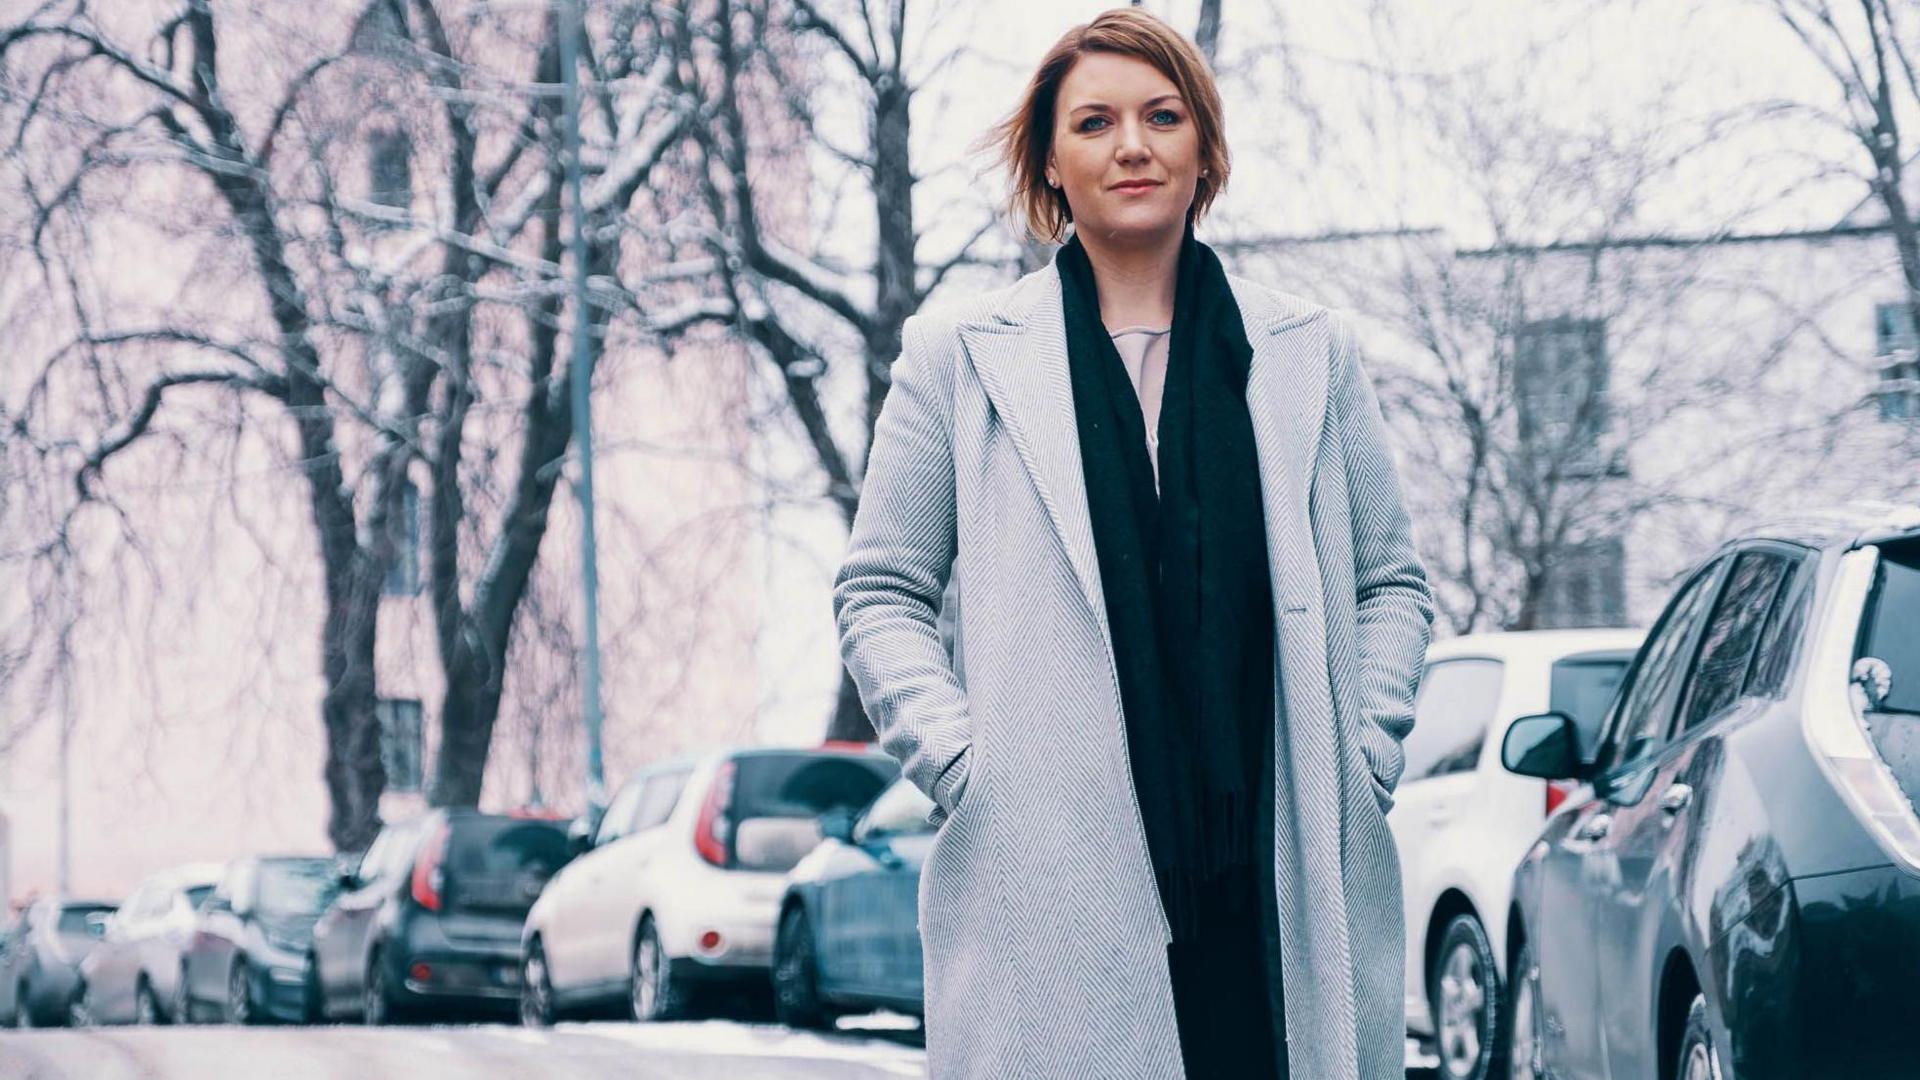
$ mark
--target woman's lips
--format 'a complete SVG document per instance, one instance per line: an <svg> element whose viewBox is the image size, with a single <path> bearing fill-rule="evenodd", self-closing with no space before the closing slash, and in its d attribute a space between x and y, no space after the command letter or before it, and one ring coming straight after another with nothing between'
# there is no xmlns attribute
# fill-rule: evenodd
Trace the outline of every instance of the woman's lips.
<svg viewBox="0 0 1920 1080"><path fill-rule="evenodd" d="M1132 194L1150 191L1162 185L1157 181L1127 181L1113 186L1112 190L1125 194Z"/></svg>

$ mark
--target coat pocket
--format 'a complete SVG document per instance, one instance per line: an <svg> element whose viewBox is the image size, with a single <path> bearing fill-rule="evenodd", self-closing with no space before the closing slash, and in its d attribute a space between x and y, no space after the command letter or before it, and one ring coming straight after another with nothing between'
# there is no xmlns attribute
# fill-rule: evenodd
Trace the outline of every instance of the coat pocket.
<svg viewBox="0 0 1920 1080"><path fill-rule="evenodd" d="M1368 782L1380 810L1383 816L1389 812L1395 803L1395 796L1387 788L1373 771L1369 767L1366 771Z"/></svg>

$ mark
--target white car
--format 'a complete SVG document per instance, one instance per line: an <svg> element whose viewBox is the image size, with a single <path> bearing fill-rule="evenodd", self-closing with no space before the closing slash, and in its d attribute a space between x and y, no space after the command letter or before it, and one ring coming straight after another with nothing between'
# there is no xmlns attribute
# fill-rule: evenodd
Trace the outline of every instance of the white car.
<svg viewBox="0 0 1920 1080"><path fill-rule="evenodd" d="M640 770L613 796L581 854L548 883L525 920L522 941L521 1017L526 1024L543 1025L565 1011L618 1002L638 1021L686 1018L697 984L748 986L770 994L773 934L788 871L821 841L818 816L838 807L858 811L899 775L898 763L870 744L835 743L818 748L733 748L680 757Z"/></svg>
<svg viewBox="0 0 1920 1080"><path fill-rule="evenodd" d="M1492 1068L1502 1002L1499 973L1505 971L1511 883L1515 867L1570 789L1566 786L1518 776L1504 769L1499 754L1507 726L1518 717L1558 710L1574 718L1587 752L1644 631L1605 629L1468 634L1432 644L1414 708L1415 724L1405 743L1406 764L1387 819L1401 857L1406 927L1406 1015L1409 1032L1438 1057L1439 1075L1447 1080L1481 1080Z"/></svg>
<svg viewBox="0 0 1920 1080"><path fill-rule="evenodd" d="M79 981L69 1018L77 1024L155 1024L172 1019L166 1008L176 997L183 953L192 941L199 905L213 892L225 868L218 863L198 863L173 868L144 878L107 923L102 940L79 965Z"/></svg>

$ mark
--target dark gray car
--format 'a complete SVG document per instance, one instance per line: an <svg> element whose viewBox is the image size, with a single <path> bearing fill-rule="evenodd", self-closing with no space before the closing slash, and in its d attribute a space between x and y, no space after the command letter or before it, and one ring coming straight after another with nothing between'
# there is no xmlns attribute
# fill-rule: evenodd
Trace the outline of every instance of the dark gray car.
<svg viewBox="0 0 1920 1080"><path fill-rule="evenodd" d="M109 902L46 897L32 904L0 940L0 1023L18 1027L67 1024L69 1008L78 983L78 966L98 945L117 906Z"/></svg>
<svg viewBox="0 0 1920 1080"><path fill-rule="evenodd" d="M309 964L308 1007L315 1020L354 1015L370 1024L382 1024L431 1007L508 1010L519 1000L519 944L525 916L546 883L572 857L565 822L548 818L480 813L466 810L436 810L383 830L315 925Z"/></svg>
<svg viewBox="0 0 1920 1080"><path fill-rule="evenodd" d="M337 864L331 857L249 857L233 861L210 899L203 907L185 955L173 1015L181 1022L212 1016L226 1023L243 1025L269 1019L299 1022L306 1019L307 958L311 950L315 922L339 889Z"/></svg>

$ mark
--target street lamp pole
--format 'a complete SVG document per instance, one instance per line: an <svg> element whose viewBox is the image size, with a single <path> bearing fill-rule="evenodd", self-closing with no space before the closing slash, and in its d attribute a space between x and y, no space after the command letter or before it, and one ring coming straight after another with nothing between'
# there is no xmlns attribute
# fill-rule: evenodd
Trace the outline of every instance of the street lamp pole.
<svg viewBox="0 0 1920 1080"><path fill-rule="evenodd" d="M574 438L580 467L575 485L581 516L583 594L585 637L582 665L586 746L586 790L590 805L597 809L606 803L602 747L601 679L598 622L597 554L594 505L593 445L590 410L592 329L588 304L587 222L581 166L580 97L577 68L582 21L581 0L559 0L559 49L564 88L567 182L572 204L572 234L570 244L573 267L575 321L569 370Z"/></svg>

